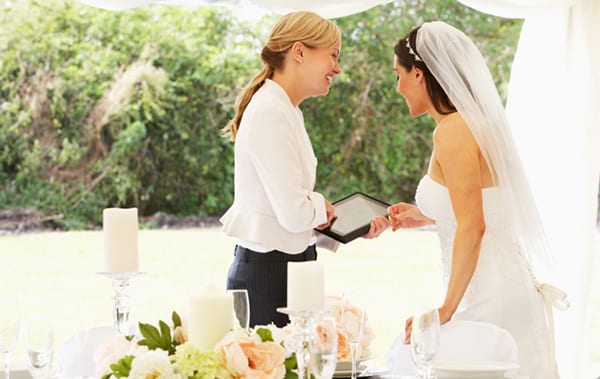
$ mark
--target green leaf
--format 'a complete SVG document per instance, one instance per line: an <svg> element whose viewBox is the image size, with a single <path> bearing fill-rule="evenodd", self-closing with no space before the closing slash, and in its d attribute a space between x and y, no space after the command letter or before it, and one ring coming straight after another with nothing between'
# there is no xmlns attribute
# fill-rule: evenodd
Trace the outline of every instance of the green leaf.
<svg viewBox="0 0 600 379"><path fill-rule="evenodd" d="M298 374L296 372L292 371L286 371L286 373L284 379L298 379Z"/></svg>
<svg viewBox="0 0 600 379"><path fill-rule="evenodd" d="M169 356L175 353L175 349L173 345L172 336L171 338L170 328L163 320L159 321L159 325L161 333L161 346L165 347L167 348L162 348L165 350L169 352Z"/></svg>
<svg viewBox="0 0 600 379"><path fill-rule="evenodd" d="M259 328L256 330L256 334L258 334L261 338L262 342L267 342L274 341L271 330L266 328Z"/></svg>
<svg viewBox="0 0 600 379"><path fill-rule="evenodd" d="M296 355L294 354L292 354L290 358L287 358L284 362L286 368L286 372L287 371L295 370L297 367L297 362Z"/></svg>
<svg viewBox="0 0 600 379"><path fill-rule="evenodd" d="M138 341L138 345L147 346L150 350L161 349L169 352L171 348L170 333L168 342L165 337L161 334L157 328L149 324L141 323L140 321L139 326L140 332L145 339Z"/></svg>
<svg viewBox="0 0 600 379"><path fill-rule="evenodd" d="M174 327L174 328L182 326L181 318L180 317L175 310L174 312L173 310L172 315L172 319Z"/></svg>
<svg viewBox="0 0 600 379"><path fill-rule="evenodd" d="M116 363L110 365L110 369L112 370L112 374L117 378L124 378L128 377L131 370L132 363L135 357L132 355L127 355L122 358ZM110 374L107 376L110 377Z"/></svg>

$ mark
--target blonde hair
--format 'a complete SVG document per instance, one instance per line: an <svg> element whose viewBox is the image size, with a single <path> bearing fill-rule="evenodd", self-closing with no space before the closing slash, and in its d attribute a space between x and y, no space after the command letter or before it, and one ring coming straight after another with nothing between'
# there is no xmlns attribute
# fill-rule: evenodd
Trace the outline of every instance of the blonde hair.
<svg viewBox="0 0 600 379"><path fill-rule="evenodd" d="M264 66L262 70L254 76L237 97L235 104L236 113L222 131L225 136L229 136L231 140L235 140L242 116L248 104L253 96L266 80L272 78L274 71L282 68L285 60L285 55L295 42L301 42L309 48L326 47L332 46L341 40L341 33L338 27L331 21L323 18L315 13L306 11L300 11L287 14L281 17L272 30L268 41L262 50L261 56Z"/></svg>

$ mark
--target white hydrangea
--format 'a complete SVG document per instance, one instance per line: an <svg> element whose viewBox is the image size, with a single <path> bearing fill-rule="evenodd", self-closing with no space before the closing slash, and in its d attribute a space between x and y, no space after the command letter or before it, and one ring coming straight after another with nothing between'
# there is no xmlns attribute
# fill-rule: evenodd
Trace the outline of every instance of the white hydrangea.
<svg viewBox="0 0 600 379"><path fill-rule="evenodd" d="M132 363L131 370L128 379L181 379L180 375L176 374L168 356L166 351L159 350L151 350L144 354L136 356Z"/></svg>

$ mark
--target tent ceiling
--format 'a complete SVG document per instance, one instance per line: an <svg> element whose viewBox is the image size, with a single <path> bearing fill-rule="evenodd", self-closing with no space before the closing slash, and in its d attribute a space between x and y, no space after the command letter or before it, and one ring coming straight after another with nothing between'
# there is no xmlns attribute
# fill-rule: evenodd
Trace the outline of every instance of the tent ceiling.
<svg viewBox="0 0 600 379"><path fill-rule="evenodd" d="M254 7L259 7L277 13L284 13L295 10L301 9L313 11L325 17L332 18L340 17L364 11L375 6L391 2L391 0L331 0L327 1L317 0L210 0L77 0L81 3L100 8L110 10L124 10L154 4L193 6L204 5Z"/></svg>

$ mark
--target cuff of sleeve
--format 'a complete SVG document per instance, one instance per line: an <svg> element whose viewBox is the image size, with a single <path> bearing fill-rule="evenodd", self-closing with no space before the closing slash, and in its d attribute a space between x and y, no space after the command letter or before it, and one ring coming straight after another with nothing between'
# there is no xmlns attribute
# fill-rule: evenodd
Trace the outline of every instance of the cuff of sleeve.
<svg viewBox="0 0 600 379"><path fill-rule="evenodd" d="M327 220L327 216L325 204L325 198L319 193L315 192L311 192L308 197L314 205L315 210L315 214L316 226L324 224Z"/></svg>
<svg viewBox="0 0 600 379"><path fill-rule="evenodd" d="M339 242L328 236L317 232L314 233L317 233L317 237L316 246L320 248L326 249L335 253L340 245L340 243Z"/></svg>

